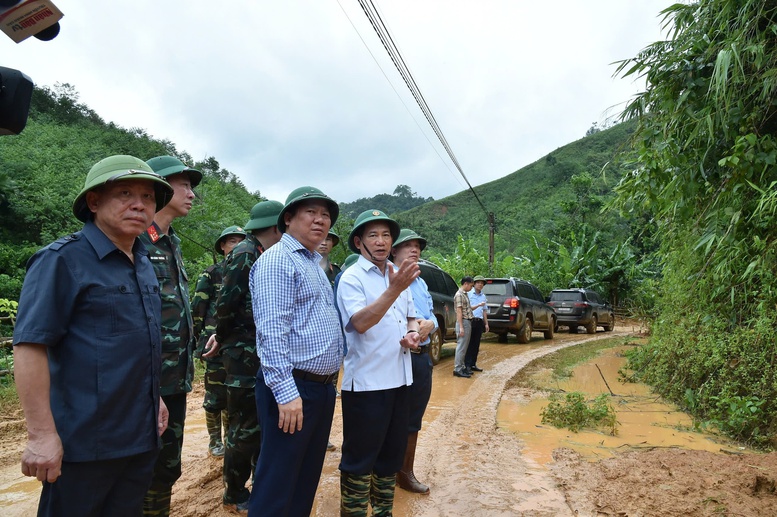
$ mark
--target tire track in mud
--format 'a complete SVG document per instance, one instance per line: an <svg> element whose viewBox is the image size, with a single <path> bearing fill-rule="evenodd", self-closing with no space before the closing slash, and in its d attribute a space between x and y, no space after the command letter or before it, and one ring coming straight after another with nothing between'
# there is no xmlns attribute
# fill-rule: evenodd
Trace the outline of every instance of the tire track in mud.
<svg viewBox="0 0 777 517"><path fill-rule="evenodd" d="M418 497L410 507L410 514L416 517L501 516L529 515L536 516L556 516L575 515L548 469L538 465L521 454L523 443L514 434L496 427L496 411L507 381L533 360L556 351L590 341L625 334L621 332L608 333L597 336L550 345L535 339L535 348L511 356L494 363L485 365L487 371L475 374L473 379L452 378L452 365L448 364L438 372L439 364L435 369L435 389L443 389L452 383L444 378L449 375L452 382L465 385L460 395L429 424L424 426L419 439L426 445L417 451L415 473L431 485L431 495L424 497Z"/></svg>

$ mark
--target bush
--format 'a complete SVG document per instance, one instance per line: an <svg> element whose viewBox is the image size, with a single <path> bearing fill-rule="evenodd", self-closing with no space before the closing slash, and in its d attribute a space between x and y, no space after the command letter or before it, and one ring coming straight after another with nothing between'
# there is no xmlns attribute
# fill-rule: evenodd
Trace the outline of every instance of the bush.
<svg viewBox="0 0 777 517"><path fill-rule="evenodd" d="M617 434L617 428L618 424L615 412L608 400L608 395L602 393L590 402L586 401L584 394L579 392L566 393L565 397L555 393L550 396L548 406L541 411L542 422L560 428L567 428L576 433L587 427L605 427L611 435Z"/></svg>

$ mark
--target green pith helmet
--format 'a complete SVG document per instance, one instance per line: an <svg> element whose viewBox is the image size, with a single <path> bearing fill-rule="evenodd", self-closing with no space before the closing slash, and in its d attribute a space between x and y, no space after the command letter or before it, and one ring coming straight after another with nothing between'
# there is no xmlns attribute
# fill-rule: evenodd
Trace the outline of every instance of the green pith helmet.
<svg viewBox="0 0 777 517"><path fill-rule="evenodd" d="M352 252L345 260L341 268L342 271L344 271L351 266L357 261L360 256L359 254L353 253Z"/></svg>
<svg viewBox="0 0 777 517"><path fill-rule="evenodd" d="M227 228L223 230L221 234L215 243L215 250L217 254L224 255L224 251L221 249L221 245L224 239L229 236L234 235L245 237L246 233L242 227L234 225Z"/></svg>
<svg viewBox="0 0 777 517"><path fill-rule="evenodd" d="M333 241L333 247L337 246L339 244L340 240L339 236L332 230L330 229L328 233L328 237L331 237Z"/></svg>
<svg viewBox="0 0 777 517"><path fill-rule="evenodd" d="M392 247L395 247L403 243L413 240L418 240L422 252L425 248L428 241L419 235L415 231L408 229L401 229L398 237L395 241Z"/></svg>
<svg viewBox="0 0 777 517"><path fill-rule="evenodd" d="M377 221L384 221L388 223L392 239L392 243L397 240L400 233L400 229L398 223L389 217L383 212L379 210L366 210L359 215L356 219L348 241L349 249L353 252L359 254L360 250L355 245L354 238L365 224Z"/></svg>
<svg viewBox="0 0 777 517"><path fill-rule="evenodd" d="M247 231L258 230L276 226L279 215L283 209L283 206L279 201L267 200L258 203L253 206L250 212L250 219L243 228Z"/></svg>
<svg viewBox="0 0 777 517"><path fill-rule="evenodd" d="M195 169L188 167L180 160L172 156L160 156L147 160L146 163L158 174L165 178L181 173L187 173L192 189L195 188L202 181L202 173Z"/></svg>
<svg viewBox="0 0 777 517"><path fill-rule="evenodd" d="M155 192L156 210L161 210L172 198L173 190L166 180L156 173L144 162L138 158L127 155L116 155L104 159L96 163L87 174L84 187L73 202L73 213L80 221L85 222L89 219L91 212L86 203L86 192L111 181L126 180L152 180Z"/></svg>
<svg viewBox="0 0 777 517"><path fill-rule="evenodd" d="M481 281L485 283L485 277L481 275L476 275L473 280L475 282Z"/></svg>
<svg viewBox="0 0 777 517"><path fill-rule="evenodd" d="M339 207L337 203L326 195L320 190L314 187L308 186L303 186L292 191L287 198L286 203L279 215L277 219L277 225L282 234L286 232L286 225L284 220L285 214L297 204L304 201L317 199L325 201L328 205L330 213L330 227L334 226L339 214Z"/></svg>

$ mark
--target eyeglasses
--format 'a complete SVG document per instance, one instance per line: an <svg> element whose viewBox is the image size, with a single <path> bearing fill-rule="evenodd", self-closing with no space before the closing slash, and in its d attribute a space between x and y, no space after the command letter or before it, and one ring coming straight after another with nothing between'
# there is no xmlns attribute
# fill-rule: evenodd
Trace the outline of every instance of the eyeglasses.
<svg viewBox="0 0 777 517"><path fill-rule="evenodd" d="M124 171L116 174L107 179L105 183L119 180L128 176L140 175L147 176L152 176L159 179L164 180L162 176L156 173L142 170L129 169L129 170Z"/></svg>

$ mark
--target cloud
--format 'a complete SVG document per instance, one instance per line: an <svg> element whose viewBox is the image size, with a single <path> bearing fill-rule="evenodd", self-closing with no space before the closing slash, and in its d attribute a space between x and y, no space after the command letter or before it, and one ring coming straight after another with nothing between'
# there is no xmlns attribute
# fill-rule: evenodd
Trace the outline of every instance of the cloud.
<svg viewBox="0 0 777 517"><path fill-rule="evenodd" d="M97 3L56 1L65 14L60 35L48 44L33 39L16 45L9 39L0 42L1 65L21 69L42 86L68 81L80 92L82 100L105 119L126 127L142 127L155 137L171 140L198 160L212 154L251 189L281 201L294 187L312 183L342 202L391 191L398 184L408 184L420 195L438 198L458 192L465 186L415 104L355 0L239 1L230 2L117 0ZM630 3L616 0L536 2L494 1L393 0L379 5L380 12L470 182L475 186L501 177L582 136L592 123L619 111L618 105L637 92L641 85L612 78L614 61L628 58L660 36L658 12L669 4L652 0Z"/></svg>

